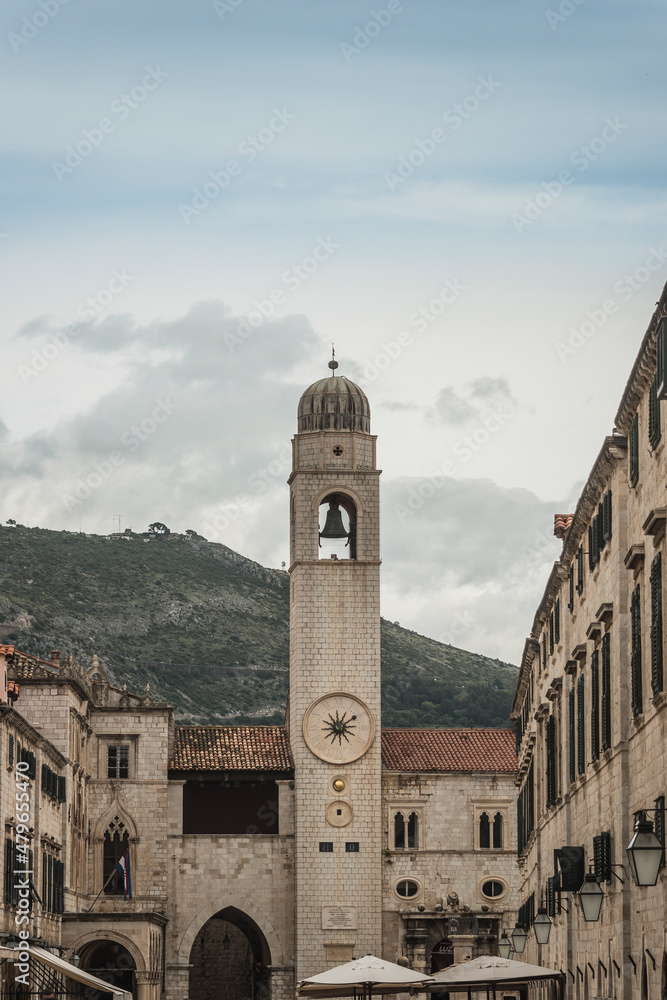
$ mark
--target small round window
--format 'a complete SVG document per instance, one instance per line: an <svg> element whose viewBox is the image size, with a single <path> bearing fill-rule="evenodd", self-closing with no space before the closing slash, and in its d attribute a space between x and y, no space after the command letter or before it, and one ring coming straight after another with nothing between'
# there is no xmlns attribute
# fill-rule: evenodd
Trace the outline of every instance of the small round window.
<svg viewBox="0 0 667 1000"><path fill-rule="evenodd" d="M504 894L506 887L505 883L496 879L490 879L483 882L480 888L483 896L490 899L496 899Z"/></svg>
<svg viewBox="0 0 667 1000"><path fill-rule="evenodd" d="M420 884L416 881L412 879L401 879L396 885L395 890L397 895L402 898L412 898L418 895L421 890Z"/></svg>

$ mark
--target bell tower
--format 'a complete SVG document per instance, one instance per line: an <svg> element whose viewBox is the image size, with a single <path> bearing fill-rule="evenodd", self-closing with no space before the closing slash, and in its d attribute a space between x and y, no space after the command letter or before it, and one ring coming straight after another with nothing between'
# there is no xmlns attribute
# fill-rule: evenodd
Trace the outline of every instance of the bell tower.
<svg viewBox="0 0 667 1000"><path fill-rule="evenodd" d="M331 361L332 376L317 381L302 394L298 411L298 431L293 440L293 469L290 479L290 659L289 732L295 767L296 981L330 966L369 953L381 955L381 757L380 736L379 471L376 467L376 438L370 432L370 407L360 387L335 373L337 362Z"/></svg>

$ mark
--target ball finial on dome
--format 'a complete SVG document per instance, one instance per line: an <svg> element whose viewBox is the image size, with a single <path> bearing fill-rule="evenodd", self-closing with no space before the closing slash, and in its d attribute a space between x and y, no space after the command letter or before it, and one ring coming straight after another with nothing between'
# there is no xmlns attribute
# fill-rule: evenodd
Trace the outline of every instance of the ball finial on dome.
<svg viewBox="0 0 667 1000"><path fill-rule="evenodd" d="M332 360L328 363L328 367L333 371L335 377L335 370L339 367L338 363L335 359L335 350L333 342L332 345Z"/></svg>

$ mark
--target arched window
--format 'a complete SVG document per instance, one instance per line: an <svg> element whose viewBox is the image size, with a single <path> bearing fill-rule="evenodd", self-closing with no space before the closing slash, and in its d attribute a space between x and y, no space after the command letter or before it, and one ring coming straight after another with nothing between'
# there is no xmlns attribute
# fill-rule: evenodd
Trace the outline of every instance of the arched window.
<svg viewBox="0 0 667 1000"><path fill-rule="evenodd" d="M408 817L407 822L403 813L397 812L394 816L394 849L399 850L407 849L416 851L419 847L419 817L417 812L411 812Z"/></svg>
<svg viewBox="0 0 667 1000"><path fill-rule="evenodd" d="M394 817L394 849L405 849L405 823L403 815L400 813L396 813Z"/></svg>
<svg viewBox="0 0 667 1000"><path fill-rule="evenodd" d="M409 816L408 821L408 843L407 845L409 849L418 849L419 843L418 816L416 812L412 812Z"/></svg>
<svg viewBox="0 0 667 1000"><path fill-rule="evenodd" d="M103 883L105 895L123 895L123 877L116 869L116 865L129 846L129 834L122 820L116 816L109 825L104 835L103 862Z"/></svg>
<svg viewBox="0 0 667 1000"><path fill-rule="evenodd" d="M495 814L493 822L493 849L503 849L503 815L499 812Z"/></svg>
<svg viewBox="0 0 667 1000"><path fill-rule="evenodd" d="M480 849L490 849L491 844L490 839L490 821L487 813L483 812L479 818L479 843Z"/></svg>

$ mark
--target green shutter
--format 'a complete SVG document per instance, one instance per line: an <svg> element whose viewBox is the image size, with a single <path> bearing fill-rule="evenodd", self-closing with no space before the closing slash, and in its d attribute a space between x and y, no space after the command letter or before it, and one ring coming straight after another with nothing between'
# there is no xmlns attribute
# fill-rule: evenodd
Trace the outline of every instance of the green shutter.
<svg viewBox="0 0 667 1000"><path fill-rule="evenodd" d="M586 760L585 740L584 691L584 675L580 674L577 683L577 768L580 775L585 772Z"/></svg>
<svg viewBox="0 0 667 1000"><path fill-rule="evenodd" d="M660 402L657 393L657 376L654 376L650 384L649 391L649 443L651 448L655 449L661 439L661 425Z"/></svg>
<svg viewBox="0 0 667 1000"><path fill-rule="evenodd" d="M611 539L612 535L612 494L610 490L603 495L602 510L602 528L603 538L605 542Z"/></svg>
<svg viewBox="0 0 667 1000"><path fill-rule="evenodd" d="M594 761L599 758L600 744L600 710L599 699L600 695L599 686L599 653L597 649L592 653L591 664L591 756Z"/></svg>
<svg viewBox="0 0 667 1000"><path fill-rule="evenodd" d="M569 611L572 612L574 608L574 564L571 564L569 571L569 587L568 604L567 606Z"/></svg>
<svg viewBox="0 0 667 1000"><path fill-rule="evenodd" d="M601 701L601 717L602 751L609 749L611 745L611 682L610 659L610 634L606 633L603 638L602 645L602 668Z"/></svg>
<svg viewBox="0 0 667 1000"><path fill-rule="evenodd" d="M577 554L577 586L576 584L577 593L581 595L584 587L584 569L583 548L580 544Z"/></svg>
<svg viewBox="0 0 667 1000"><path fill-rule="evenodd" d="M639 478L639 421L637 412L631 422L629 438L629 482L631 487L636 486Z"/></svg>
<svg viewBox="0 0 667 1000"><path fill-rule="evenodd" d="M631 602L631 699L632 711L635 716L641 713L643 709L642 670L641 625L641 598L640 585L637 585L633 592Z"/></svg>
<svg viewBox="0 0 667 1000"><path fill-rule="evenodd" d="M546 732L547 781L547 809L556 802L556 722L555 718L552 714L547 721Z"/></svg>
<svg viewBox="0 0 667 1000"><path fill-rule="evenodd" d="M555 644L558 645L560 641L560 598L557 598L554 609L554 634Z"/></svg>
<svg viewBox="0 0 667 1000"><path fill-rule="evenodd" d="M658 327L656 342L657 368L656 369L656 395L658 399L662 399L667 398L667 318L662 318Z"/></svg>
<svg viewBox="0 0 667 1000"><path fill-rule="evenodd" d="M652 563L650 580L651 590L651 680L654 697L663 690L663 640L662 617L662 588L661 553L658 553Z"/></svg>
<svg viewBox="0 0 667 1000"><path fill-rule="evenodd" d="M569 693L569 774L570 782L574 781L576 777L576 764L575 741L575 692L573 687Z"/></svg>

